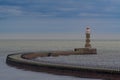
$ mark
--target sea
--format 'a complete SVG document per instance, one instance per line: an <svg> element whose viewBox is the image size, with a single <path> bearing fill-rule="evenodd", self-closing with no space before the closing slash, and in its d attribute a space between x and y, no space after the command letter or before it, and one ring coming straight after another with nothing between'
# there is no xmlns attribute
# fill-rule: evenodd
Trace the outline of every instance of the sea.
<svg viewBox="0 0 120 80"><path fill-rule="evenodd" d="M85 40L62 40L53 39L48 40L44 39L0 39L0 80L103 80L101 79L82 78L73 76L59 75L54 74L45 72L37 72L31 71L20 69L13 67L10 66L6 64L6 58L8 54L28 52L32 52L47 51L64 50L74 50L74 48L79 48L84 47L85 42L83 41ZM120 55L120 40L92 40L91 44L93 48L97 48L97 54L100 55L108 55L109 53L109 56Z"/></svg>

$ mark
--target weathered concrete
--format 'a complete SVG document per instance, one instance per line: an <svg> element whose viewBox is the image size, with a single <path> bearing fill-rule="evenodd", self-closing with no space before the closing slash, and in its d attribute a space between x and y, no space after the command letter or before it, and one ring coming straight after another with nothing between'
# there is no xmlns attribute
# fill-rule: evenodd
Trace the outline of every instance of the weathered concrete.
<svg viewBox="0 0 120 80"><path fill-rule="evenodd" d="M44 57L64 55L62 52L65 52L65 55L69 55L73 54L70 50L70 52L68 51L69 52L65 51L55 51L50 53L48 52L42 52L30 53L22 54L24 53L18 54L11 54L7 56L6 63L13 66L18 66L16 67L21 68L34 71L43 71L51 73L59 74L68 75L83 77L96 78L108 79L113 80L119 80L120 78L120 71L116 70L107 69L95 68L91 68L86 66L86 67L77 66L73 65L66 64L52 63L42 61L36 62L38 61L31 60L37 57ZM77 54L79 53L76 53L75 51L74 55L75 53Z"/></svg>
<svg viewBox="0 0 120 80"><path fill-rule="evenodd" d="M30 53L28 54L30 55L24 54L24 56L22 55L23 58L30 59L38 57L44 57L49 56L47 57L51 56L55 56L64 55L64 56L71 55L82 55L93 54L97 54L97 50L94 48L75 48L73 52L72 50L70 51L57 51L43 52L38 52L34 53L36 52Z"/></svg>
<svg viewBox="0 0 120 80"><path fill-rule="evenodd" d="M97 54L97 49L95 48L75 48L74 50L75 52L79 52L81 54Z"/></svg>

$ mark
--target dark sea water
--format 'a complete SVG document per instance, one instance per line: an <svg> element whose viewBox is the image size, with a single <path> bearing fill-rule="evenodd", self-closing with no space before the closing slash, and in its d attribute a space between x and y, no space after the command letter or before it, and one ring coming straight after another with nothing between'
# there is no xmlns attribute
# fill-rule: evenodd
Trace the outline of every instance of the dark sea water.
<svg viewBox="0 0 120 80"><path fill-rule="evenodd" d="M75 48L84 47L84 41L80 40L0 40L0 80L103 80L101 79L96 79L82 78L78 77L70 76L57 75L43 72L37 72L27 71L22 69L18 69L14 67L8 66L6 63L6 56L9 54L21 52L31 52L42 51L46 51L63 50L73 50ZM120 53L120 41L118 40L95 40L91 43L92 45L92 46L97 48L98 50L98 55L107 55L109 54L111 56L118 55L119 57Z"/></svg>

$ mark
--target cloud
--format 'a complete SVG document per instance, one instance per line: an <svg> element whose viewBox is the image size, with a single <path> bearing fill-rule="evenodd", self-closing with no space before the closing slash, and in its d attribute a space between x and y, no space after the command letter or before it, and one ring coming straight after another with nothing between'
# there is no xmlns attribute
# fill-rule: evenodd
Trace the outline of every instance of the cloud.
<svg viewBox="0 0 120 80"><path fill-rule="evenodd" d="M20 8L15 6L0 6L0 17L5 17L14 16L18 16L22 14L22 12Z"/></svg>
<svg viewBox="0 0 120 80"><path fill-rule="evenodd" d="M81 18L86 17L84 18L89 17L98 18L103 17L105 18L112 17L113 14L113 18L115 15L119 17L118 13L119 14L120 13L119 9L120 5L119 4L119 0L90 0L92 1L86 0L0 0L0 10L1 8L0 15L3 16L7 17L12 16L29 16L30 18L30 16L34 17L32 16L45 17L59 17L57 18L61 17L64 18L71 17L78 18L83 17ZM108 15L110 16L107 16Z"/></svg>
<svg viewBox="0 0 120 80"><path fill-rule="evenodd" d="M61 33L66 34L72 33L70 35L76 33L74 34L79 34L84 33L84 29L86 25L90 25L93 30L93 33L107 33L105 34L113 33L115 34L120 33L119 29L120 29L119 24L120 26L120 14L119 16L120 10L119 11L120 5L120 0L0 0L0 23L1 25L0 30L0 34L25 34L23 33L28 34L57 34Z"/></svg>

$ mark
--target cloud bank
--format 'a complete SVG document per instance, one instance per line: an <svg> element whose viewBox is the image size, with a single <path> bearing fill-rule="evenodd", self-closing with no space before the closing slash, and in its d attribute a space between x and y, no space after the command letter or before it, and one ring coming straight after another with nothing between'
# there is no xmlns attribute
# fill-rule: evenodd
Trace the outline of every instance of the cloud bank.
<svg viewBox="0 0 120 80"><path fill-rule="evenodd" d="M93 31L92 33L97 34L104 34L109 35L113 34L115 35L120 33L120 21L120 9L119 11L120 5L120 0L0 0L0 34L23 34L57 34L55 35L64 34L73 35L71 34L78 35L84 33L85 27L86 25L90 25Z"/></svg>
<svg viewBox="0 0 120 80"><path fill-rule="evenodd" d="M115 18L120 18L120 14L119 16L120 10L119 11L120 4L119 6L120 1L118 0L87 0L0 0L0 17L23 16L29 16L46 17L58 17L62 18L67 17L65 18L70 17L79 18Z"/></svg>

